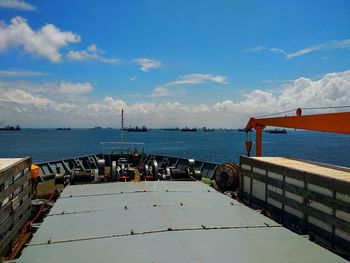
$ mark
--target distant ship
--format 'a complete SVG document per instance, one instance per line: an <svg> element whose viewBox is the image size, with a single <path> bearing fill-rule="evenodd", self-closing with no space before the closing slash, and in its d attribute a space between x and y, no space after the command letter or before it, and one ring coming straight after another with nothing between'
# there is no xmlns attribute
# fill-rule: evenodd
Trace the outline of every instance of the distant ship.
<svg viewBox="0 0 350 263"><path fill-rule="evenodd" d="M214 129L208 128L204 126L202 129L203 132L214 132Z"/></svg>
<svg viewBox="0 0 350 263"><path fill-rule="evenodd" d="M197 132L197 128L193 128L185 127L186 128L182 128L181 131L184 132Z"/></svg>
<svg viewBox="0 0 350 263"><path fill-rule="evenodd" d="M62 128L56 128L56 130L71 130L71 128L69 127L66 127Z"/></svg>
<svg viewBox="0 0 350 263"><path fill-rule="evenodd" d="M3 127L1 128L0 126L0 130L13 131L20 131L21 129L19 125L18 124L15 126L9 126L9 125L5 127Z"/></svg>
<svg viewBox="0 0 350 263"><path fill-rule="evenodd" d="M129 132L147 132L148 130L145 126L141 126L143 127L141 128L137 126L135 127L130 127L126 130Z"/></svg>
<svg viewBox="0 0 350 263"><path fill-rule="evenodd" d="M271 130L266 130L267 133L274 134L287 134L287 133L286 129L273 129Z"/></svg>
<svg viewBox="0 0 350 263"><path fill-rule="evenodd" d="M100 126L94 126L96 127L92 128L92 130L99 130L103 128Z"/></svg>

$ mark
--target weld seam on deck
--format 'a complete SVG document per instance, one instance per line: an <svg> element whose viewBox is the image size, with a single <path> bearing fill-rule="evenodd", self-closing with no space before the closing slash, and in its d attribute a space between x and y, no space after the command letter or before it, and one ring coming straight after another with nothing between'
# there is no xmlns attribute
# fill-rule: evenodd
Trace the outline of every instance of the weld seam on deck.
<svg viewBox="0 0 350 263"><path fill-rule="evenodd" d="M119 207L111 209L104 209L88 210L80 211L68 212L54 213L46 215L49 216L61 216L68 215L81 214L98 212L119 211L136 209L145 208L172 208L181 207L185 208L185 207L189 208L198 207L208 207L206 208L215 207L223 207L223 208L239 206L244 206L244 204L239 203L235 204L231 204L233 203L231 202L224 205L214 205L210 206L206 205L188 205L184 204L170 205L160 205L156 204L148 206L143 206L131 207L127 206L127 208L123 207Z"/></svg>
<svg viewBox="0 0 350 263"><path fill-rule="evenodd" d="M135 236L155 234L169 232L178 232L199 231L222 230L227 230L248 229L252 229L275 228L284 228L280 225L275 225L271 226L265 223L264 224L266 225L262 226L238 226L208 227L204 226L195 228L176 228L174 229L172 228L156 230L140 232L134 232L131 228L131 233L123 234L119 234L104 236L96 237L92 237L73 239L69 240L53 241L48 240L48 242L44 243L33 244L29 244L28 247L37 246L49 245L56 244L76 242L94 240L113 238L127 237L131 236Z"/></svg>
<svg viewBox="0 0 350 263"><path fill-rule="evenodd" d="M208 193L216 193L218 192L209 190L203 191L174 191L170 190L158 191L151 191L145 190L143 191L124 192L112 193L93 194L89 195L73 195L59 197L61 198L59 199L76 198L90 197L97 196L105 196L116 195L129 194L148 193L190 193L194 192L199 193L197 192Z"/></svg>

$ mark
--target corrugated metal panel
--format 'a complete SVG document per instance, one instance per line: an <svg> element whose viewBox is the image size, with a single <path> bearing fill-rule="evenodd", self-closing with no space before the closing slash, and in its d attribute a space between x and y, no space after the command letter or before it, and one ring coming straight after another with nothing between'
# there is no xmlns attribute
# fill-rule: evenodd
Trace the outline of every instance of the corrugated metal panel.
<svg viewBox="0 0 350 263"><path fill-rule="evenodd" d="M342 262L346 262L324 249L289 231L255 211L217 192L200 182L166 182L117 183L71 186L67 187L36 234L18 262L212 262Z"/></svg>

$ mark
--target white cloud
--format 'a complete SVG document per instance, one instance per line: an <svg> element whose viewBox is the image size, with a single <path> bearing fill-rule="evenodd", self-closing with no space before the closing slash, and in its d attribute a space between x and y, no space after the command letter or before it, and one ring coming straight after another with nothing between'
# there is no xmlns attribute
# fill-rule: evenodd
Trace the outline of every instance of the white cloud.
<svg viewBox="0 0 350 263"><path fill-rule="evenodd" d="M31 77L47 75L47 73L43 72L27 70L0 70L0 79L1 77L6 78L12 78L27 77Z"/></svg>
<svg viewBox="0 0 350 263"><path fill-rule="evenodd" d="M280 53L284 55L287 55L287 52L282 49L278 48L270 48L269 51L276 53Z"/></svg>
<svg viewBox="0 0 350 263"><path fill-rule="evenodd" d="M51 24L47 24L35 31L30 27L25 19L21 17L16 17L11 20L11 24L7 25L3 22L0 22L0 51L4 51L10 48L19 48L30 54L48 59L51 61L56 63L61 61L62 57L60 53L60 49L72 43L80 42L80 36L68 31L65 32Z"/></svg>
<svg viewBox="0 0 350 263"><path fill-rule="evenodd" d="M142 70L144 72L148 72L153 69L160 68L162 65L163 64L159 61L154 59L144 58L139 58L134 60L134 62L140 66L140 70Z"/></svg>
<svg viewBox="0 0 350 263"><path fill-rule="evenodd" d="M129 80L132 81L136 80L137 78L137 76L132 76L132 78L131 76Z"/></svg>
<svg viewBox="0 0 350 263"><path fill-rule="evenodd" d="M90 52L99 52L99 50L97 48L96 44L90 44L92 45L88 46L87 50Z"/></svg>
<svg viewBox="0 0 350 263"><path fill-rule="evenodd" d="M63 103L58 103L53 105L53 109L56 111L61 112L70 112L71 110L75 110L76 108L76 106L69 103L65 103L67 102Z"/></svg>
<svg viewBox="0 0 350 263"><path fill-rule="evenodd" d="M6 122L11 123L13 120L28 127L32 127L36 122L41 127L58 125L55 123L60 123L60 119L69 116L78 119L84 114L80 109L85 106L86 98L80 98L84 95L80 93L85 92L84 85L76 85L79 90L72 90L67 87L67 82L64 86L60 83L39 83L24 81L8 81L6 82L0 82L0 108L1 116ZM68 86L73 87L73 82Z"/></svg>
<svg viewBox="0 0 350 263"><path fill-rule="evenodd" d="M24 1L20 0L0 0L0 7L5 8L16 9L20 10L24 10L28 11L35 10L36 8L36 7Z"/></svg>
<svg viewBox="0 0 350 263"><path fill-rule="evenodd" d="M350 48L350 39L346 39L340 41L334 40L330 41L320 44L304 48L304 49L297 51L293 53L288 54L287 57L289 59L303 55L304 55L308 53L322 50L326 50L339 49Z"/></svg>
<svg viewBox="0 0 350 263"><path fill-rule="evenodd" d="M59 125L77 127L112 126L117 128L120 124L120 115L121 109L125 109L125 125L146 125L150 127L170 127L195 126L200 127L204 126L211 127L243 127L251 116L256 116L274 113L300 107L328 107L348 105L350 100L350 70L343 72L324 74L320 79L314 80L309 78L301 77L290 82L285 86L279 86L270 91L256 89L244 95L242 99L236 99L226 98L210 104L186 104L175 101L170 101L161 103L149 102L140 102L130 103L117 97L107 96L101 99L88 97L84 93L88 88L78 88L79 92L75 93L68 89L73 97L67 97L60 89L62 83L52 83L36 84L32 82L0 82L0 105L1 119L10 122L14 120L24 127L55 127ZM79 83L75 85L71 83L68 87L83 87L85 83ZM315 112L310 110L304 112L305 114ZM182 81L186 83L194 81ZM332 111L336 109L328 109Z"/></svg>
<svg viewBox="0 0 350 263"><path fill-rule="evenodd" d="M9 102L16 104L29 105L37 106L41 107L42 106L46 106L51 103L52 103L52 101L46 98L39 96L33 96L33 95L22 90L17 89L17 90L10 91L4 92L0 98L0 101Z"/></svg>
<svg viewBox="0 0 350 263"><path fill-rule="evenodd" d="M295 80L287 80L275 79L272 79L268 80L262 80L261 83L268 84L272 84L277 85L275 84L280 84L284 86L289 83L293 82Z"/></svg>
<svg viewBox="0 0 350 263"><path fill-rule="evenodd" d="M205 74L201 74L197 73L198 74L191 74L182 76L177 80L166 83L157 87L153 90L152 97L162 97L169 96L173 94L172 90L170 88L175 86L192 84L193 85L194 85L211 82L213 83L224 84L228 84L227 77L220 75ZM181 90L177 90L177 94L178 92L183 93L183 91Z"/></svg>
<svg viewBox="0 0 350 263"><path fill-rule="evenodd" d="M172 93L171 90L167 89L167 87L163 86L160 86L156 87L153 91L151 95L153 97L162 97L171 96Z"/></svg>
<svg viewBox="0 0 350 263"><path fill-rule="evenodd" d="M0 93L10 92L14 90L21 90L34 96L45 97L57 103L63 103L69 101L73 103L76 102L80 102L85 100L84 94L90 93L93 89L93 85L87 82L83 83L75 82L68 82L64 81L58 82L48 82L40 83L29 81L18 80L14 81L0 81Z"/></svg>
<svg viewBox="0 0 350 263"><path fill-rule="evenodd" d="M272 52L276 53L280 53L286 56L287 59L291 59L297 57L313 52L320 51L328 50L341 49L350 48L350 39L347 39L343 40L339 40L341 41L336 40L328 41L324 43L319 44L304 48L295 52L291 53L289 53L282 49L278 48L274 48L268 49Z"/></svg>
<svg viewBox="0 0 350 263"><path fill-rule="evenodd" d="M95 102L88 105L87 104L87 109L92 111L96 113L97 112L104 112L102 111L108 112L115 111L119 112L120 111L124 108L126 108L126 102L125 102L121 100L116 100L109 96L107 96L101 101Z"/></svg>
<svg viewBox="0 0 350 263"><path fill-rule="evenodd" d="M325 74L320 80L313 80L309 78L302 77L295 80L286 85L281 89L275 90L274 92L270 91L255 90L245 95L245 99L235 103L229 100L216 104L218 110L223 111L236 112L243 111L252 115L268 114L293 109L300 107L330 107L348 105L350 100L350 71L344 71L346 72L334 73Z"/></svg>
<svg viewBox="0 0 350 263"><path fill-rule="evenodd" d="M207 82L212 82L222 84L228 84L227 77L221 75L203 74L190 74L188 75L180 76L179 80L173 81L166 84L167 85L177 85L182 84L180 85L187 84L199 84Z"/></svg>
<svg viewBox="0 0 350 263"><path fill-rule="evenodd" d="M91 44L93 45L88 46L86 50L78 51L74 51L72 50L67 53L67 57L71 60L82 61L97 61L107 63L111 63L113 64L118 63L121 61L118 59L110 58L106 58L100 55L105 52L97 48L96 44Z"/></svg>
<svg viewBox="0 0 350 263"><path fill-rule="evenodd" d="M87 83L77 83L65 82L61 82L59 85L59 91L66 94L80 94L87 93L91 92L93 88L91 84L86 82Z"/></svg>
<svg viewBox="0 0 350 263"><path fill-rule="evenodd" d="M263 46L257 46L255 47L249 48L245 50L246 52L251 53L257 53L261 51L267 49Z"/></svg>

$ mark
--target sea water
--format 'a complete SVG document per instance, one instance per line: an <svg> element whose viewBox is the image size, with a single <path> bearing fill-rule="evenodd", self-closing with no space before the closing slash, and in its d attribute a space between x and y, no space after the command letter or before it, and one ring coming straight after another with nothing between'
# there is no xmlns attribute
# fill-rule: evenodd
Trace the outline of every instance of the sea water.
<svg viewBox="0 0 350 263"><path fill-rule="evenodd" d="M83 155L100 153L101 149L100 142L120 142L120 130L114 129L101 129L97 130L87 129L58 130L52 129L23 129L19 131L0 131L0 157L17 157L32 156L34 162L38 163L53 160L65 159ZM155 130L150 130L146 132L124 132L124 141L133 142L142 142L147 153L180 157L220 163L232 161L239 162L239 155L245 155L245 144L246 136L245 132L219 130L212 132L190 132ZM275 134L263 133L263 156L286 156L343 166L350 167L350 136L338 134L289 130L287 134ZM255 138L253 132L251 136L253 143ZM254 143L251 151L254 156Z"/></svg>

